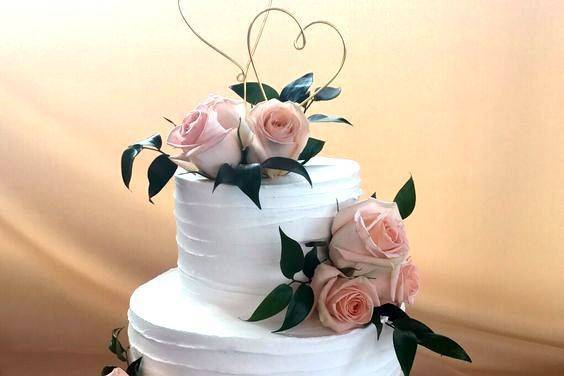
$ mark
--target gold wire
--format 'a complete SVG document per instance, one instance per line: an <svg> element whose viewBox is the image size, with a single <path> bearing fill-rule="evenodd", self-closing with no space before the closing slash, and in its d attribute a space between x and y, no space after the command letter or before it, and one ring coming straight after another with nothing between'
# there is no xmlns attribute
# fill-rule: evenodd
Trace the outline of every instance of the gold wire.
<svg viewBox="0 0 564 376"><path fill-rule="evenodd" d="M267 22L270 11L278 11L287 15L293 19L299 27L300 31L294 42L294 49L301 50L305 48L306 42L305 30L315 25L325 25L331 27L338 35L342 44L343 52L339 68L326 84L314 91L310 96L299 104L303 106L322 90L332 83L339 75L345 63L347 55L347 50L346 43L341 33L336 26L329 22L321 20L312 22L303 27L294 15L282 8L272 7L272 0L268 1L267 8L259 12L253 19L248 27L247 38L247 48L249 59L246 64L245 68L233 58L207 40L195 30L186 17L182 8L182 0L178 0L178 9L184 22L196 37L209 47L218 53L236 66L240 71L237 75L237 81L243 83L243 99L246 104L247 92L247 84L249 68L252 67L262 95L265 101L268 100L257 70L253 56L257 48ZM265 14L254 44L252 48L250 40L253 27L255 23L263 14Z"/></svg>
<svg viewBox="0 0 564 376"><path fill-rule="evenodd" d="M347 54L347 49L345 40L338 28L331 23L327 21L319 20L321 21L316 21L312 22L305 26L296 39L296 41L298 40L305 30L314 25L325 25L330 27L337 32L342 44L343 50L342 58L339 67L337 71L325 85L319 88L313 92L310 96L300 103L301 106L305 105L308 101L315 97L319 92L331 84L341 72L346 60ZM305 38L304 41L305 44Z"/></svg>
<svg viewBox="0 0 564 376"><path fill-rule="evenodd" d="M236 60L204 38L200 33L198 33L190 23L184 13L182 7L182 0L178 0L178 10L184 22L193 34L205 44L235 65L240 71L237 75L236 78L238 82L244 82L243 89L244 94L243 98L246 104L246 80L251 62L251 58L247 62L244 69ZM261 25L250 56L254 55L259 43L269 16L269 12L266 12ZM272 0L268 0L267 7L272 6Z"/></svg>
<svg viewBox="0 0 564 376"><path fill-rule="evenodd" d="M261 15L267 12L272 11L278 11L283 13L291 17L295 21L299 28L300 32L294 43L294 47L298 50L302 50L306 44L306 40L304 30L301 25L297 18L288 11L284 9L280 8L273 7L269 7L262 11L257 14L251 22L248 29L247 36L247 47L250 61L262 95L265 101L268 99L258 73L252 53L250 40L252 29L254 24ZM297 44L301 36L302 43L301 45ZM246 76L245 81L246 83Z"/></svg>

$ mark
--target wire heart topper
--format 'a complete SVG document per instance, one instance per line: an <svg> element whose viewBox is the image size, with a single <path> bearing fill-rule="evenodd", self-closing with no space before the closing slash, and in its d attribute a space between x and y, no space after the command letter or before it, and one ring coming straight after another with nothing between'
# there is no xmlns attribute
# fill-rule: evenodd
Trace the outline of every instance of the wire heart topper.
<svg viewBox="0 0 564 376"><path fill-rule="evenodd" d="M184 22L193 34L205 44L219 54L235 65L240 71L237 76L237 81L242 82L244 81L248 74L248 71L251 63L250 59L245 65L245 68L233 58L203 37L200 33L196 31L194 27L189 22L183 10L182 5L182 0L178 0L178 9L181 16ZM255 51L262 36L263 31L268 19L268 13L267 11L264 17L256 40L250 53L251 58ZM272 0L268 0L267 7L270 7L272 4Z"/></svg>
<svg viewBox="0 0 564 376"><path fill-rule="evenodd" d="M303 27L296 17L288 11L282 8L272 7L272 0L268 1L267 8L261 11L254 17L249 26L247 34L247 49L249 60L244 67L233 58L207 40L199 33L194 28L190 23L184 13L181 4L182 0L178 0L178 8L183 20L194 35L209 47L235 65L240 71L237 76L237 81L244 83L243 88L243 97L246 102L248 75L249 68L251 65L259 87L264 100L268 100L264 87L260 79L253 56L258 46L260 40L270 12L275 11L280 12L287 15L295 22L299 29L299 33L294 42L294 48L298 50L303 50L306 45L306 36L305 31L311 27L317 25L324 25L333 29L338 35L341 41L343 50L340 64L336 72L324 85L314 90L312 94L301 102L300 105L304 105L334 81L341 71L346 60L347 52L346 44L342 35L335 25L327 21L320 20L311 22ZM251 48L251 38L252 30L256 22L263 14L264 15L257 38Z"/></svg>
<svg viewBox="0 0 564 376"><path fill-rule="evenodd" d="M333 29L338 35L341 41L343 50L340 64L336 72L326 83L326 84L313 91L311 95L305 99L300 104L302 106L317 95L317 93L324 89L334 81L341 71L346 61L347 51L346 44L342 35L335 25L327 21L320 20L311 22L304 27L303 28L297 18L285 9L274 7L269 7L257 14L250 24L247 34L247 46L250 63L252 67L264 100L268 100L266 93L260 79L253 56L255 50L251 48L251 43L250 38L254 24L263 14L267 14L271 11L276 11L281 12L289 16L297 25L299 29L299 33L294 42L294 47L298 50L303 50L306 45L306 38L305 31L309 28L315 25L324 25ZM245 75L245 83L246 83L247 75Z"/></svg>

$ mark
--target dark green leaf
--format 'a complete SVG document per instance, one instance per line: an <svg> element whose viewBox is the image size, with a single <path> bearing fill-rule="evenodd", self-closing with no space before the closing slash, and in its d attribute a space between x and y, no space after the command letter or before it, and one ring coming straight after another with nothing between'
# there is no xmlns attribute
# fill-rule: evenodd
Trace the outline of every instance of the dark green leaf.
<svg viewBox="0 0 564 376"><path fill-rule="evenodd" d="M177 126L173 121L166 117L163 117L163 119L171 124L176 127Z"/></svg>
<svg viewBox="0 0 564 376"><path fill-rule="evenodd" d="M281 252L280 267L283 274L285 276L289 279L293 279L295 273L301 271L304 265L304 255L301 247L299 243L286 235L280 227L279 231L281 239Z"/></svg>
<svg viewBox="0 0 564 376"><path fill-rule="evenodd" d="M286 284L281 284L274 289L271 293L267 295L247 321L252 322L264 320L277 314L287 307L293 294L292 288Z"/></svg>
<svg viewBox="0 0 564 376"><path fill-rule="evenodd" d="M291 172L298 174L302 176L307 180L310 185L312 185L311 179L306 169L302 164L295 160L289 158L281 157L273 157L266 160L261 163L262 168L269 169L274 169L286 171Z"/></svg>
<svg viewBox="0 0 564 376"><path fill-rule="evenodd" d="M291 101L296 103L300 103L308 97L309 88L310 88L313 82L313 73L308 73L303 76L293 81L284 87L280 94L280 101L284 102Z"/></svg>
<svg viewBox="0 0 564 376"><path fill-rule="evenodd" d="M133 164L135 157L139 154L142 149L141 145L132 145L123 151L121 159L121 169L122 179L126 187L129 188L130 180L131 182Z"/></svg>
<svg viewBox="0 0 564 376"><path fill-rule="evenodd" d="M401 308L395 305L390 303L387 303L375 308L375 312L376 312L381 316L386 316L392 321L403 318L405 318L409 317Z"/></svg>
<svg viewBox="0 0 564 376"><path fill-rule="evenodd" d="M359 270L353 267L346 267L339 270L346 276L349 277L353 277L355 273L356 272Z"/></svg>
<svg viewBox="0 0 564 376"><path fill-rule="evenodd" d="M177 165L168 158L170 157L166 154L162 154L153 160L148 169L147 175L149 183L148 191L149 201L153 203L152 199L155 195L159 193L172 177L177 169Z"/></svg>
<svg viewBox="0 0 564 376"><path fill-rule="evenodd" d="M410 331L414 333L418 338L420 334L433 333L433 332L428 326L421 322L417 320L413 319L409 317L406 317L394 320L393 321L394 328L396 328L405 331Z"/></svg>
<svg viewBox="0 0 564 376"><path fill-rule="evenodd" d="M215 190L221 184L226 184L238 186L242 192L249 197L258 208L261 208L260 198L259 195L261 183L261 166L257 163L252 164L241 164L234 168L228 164L223 164L219 170L216 177L213 190Z"/></svg>
<svg viewBox="0 0 564 376"><path fill-rule="evenodd" d="M109 343L108 348L112 353L116 355L118 359L122 361L126 361L127 359L126 355L126 351L119 340L119 335L123 328L117 328L112 331L112 336Z"/></svg>
<svg viewBox="0 0 564 376"><path fill-rule="evenodd" d="M310 137L308 140L306 145L301 153L298 158L298 160L303 160L302 164L306 163L323 149L325 141L320 140Z"/></svg>
<svg viewBox="0 0 564 376"><path fill-rule="evenodd" d="M306 284L301 284L293 295L288 307L284 321L281 327L274 332L279 332L287 330L296 326L306 319L313 307L314 301L314 294L312 288Z"/></svg>
<svg viewBox="0 0 564 376"><path fill-rule="evenodd" d="M162 139L160 135L159 134L155 134L145 139L139 141L134 144L136 145L140 145L144 147L153 147L159 150L162 146Z"/></svg>
<svg viewBox="0 0 564 376"><path fill-rule="evenodd" d="M371 321L376 327L377 333L377 339L378 341L380 337L383 329L383 326L380 315L375 311L374 310Z"/></svg>
<svg viewBox="0 0 564 376"><path fill-rule="evenodd" d="M253 105L265 101L259 86L258 82L247 82L247 102ZM278 98L279 96L278 92L275 89L268 85L263 83L262 84L268 99ZM238 95L242 98L244 97L243 87L243 83L233 85L229 88L234 91Z"/></svg>
<svg viewBox="0 0 564 376"><path fill-rule="evenodd" d="M407 218L413 211L416 203L416 198L415 187L414 182L412 177L407 181L397 194L394 199L398 207L400 214L403 219Z"/></svg>
<svg viewBox="0 0 564 376"><path fill-rule="evenodd" d="M326 241L309 241L305 243L306 248L307 247L323 247L328 245Z"/></svg>
<svg viewBox="0 0 564 376"><path fill-rule="evenodd" d="M310 116L309 115L308 120L311 122L328 122L341 123L345 123L352 126L352 124L346 119L342 117L331 115L318 114L314 114Z"/></svg>
<svg viewBox="0 0 564 376"><path fill-rule="evenodd" d="M215 179L213 191L221 184L236 185L236 174L235 170L230 164L224 163L220 168Z"/></svg>
<svg viewBox="0 0 564 376"><path fill-rule="evenodd" d="M100 375L102 376L106 376L112 372L115 368L118 368L115 366L105 366L101 371Z"/></svg>
<svg viewBox="0 0 564 376"><path fill-rule="evenodd" d="M341 91L341 89L340 88L330 87L326 87L317 92L317 93L314 98L315 101L326 101L331 100L335 98L340 95Z"/></svg>
<svg viewBox="0 0 564 376"><path fill-rule="evenodd" d="M317 248L315 247L309 251L305 256L304 261L303 272L308 278L312 279L315 272L315 270L320 263L320 261L317 254Z"/></svg>
<svg viewBox="0 0 564 376"><path fill-rule="evenodd" d="M122 180L128 189L131 180L133 163L136 156L140 153L143 148L150 147L161 150L160 149L162 145L162 139L159 134L155 134L130 146L122 153L121 162L121 166Z"/></svg>
<svg viewBox="0 0 564 376"><path fill-rule="evenodd" d="M393 335L393 343L396 355L399 362L402 370L405 376L409 376L412 367L416 352L417 348L417 340L416 336L412 333L408 331L394 330Z"/></svg>
<svg viewBox="0 0 564 376"><path fill-rule="evenodd" d="M130 364L126 370L126 373L130 376L139 376L140 374L139 369L140 371L140 366L142 361L142 357L139 358Z"/></svg>
<svg viewBox="0 0 564 376"><path fill-rule="evenodd" d="M420 344L425 347L432 351L445 356L469 362L471 362L471 358L460 345L448 337L433 333L424 333L417 336Z"/></svg>

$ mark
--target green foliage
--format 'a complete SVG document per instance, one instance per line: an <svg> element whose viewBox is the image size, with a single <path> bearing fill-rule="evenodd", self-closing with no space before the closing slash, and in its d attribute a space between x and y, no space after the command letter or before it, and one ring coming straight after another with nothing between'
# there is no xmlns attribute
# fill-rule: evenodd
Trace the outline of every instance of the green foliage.
<svg viewBox="0 0 564 376"><path fill-rule="evenodd" d="M403 219L407 218L413 211L416 203L416 195L414 182L411 176L406 183L402 187L396 195L394 199L398 207L400 214Z"/></svg>
<svg viewBox="0 0 564 376"><path fill-rule="evenodd" d="M282 326L274 332L281 332L293 328L305 320L313 307L314 299L314 294L312 288L306 284L300 284L291 299Z"/></svg>
<svg viewBox="0 0 564 376"><path fill-rule="evenodd" d="M247 321L251 322L260 321L271 317L277 314L287 307L293 295L293 290L288 284L281 284L274 289L260 304L255 311Z"/></svg>
<svg viewBox="0 0 564 376"><path fill-rule="evenodd" d="M162 155L157 156L150 165L148 169L147 175L149 183L148 191L149 201L153 203L152 199L155 195L159 193L172 177L177 169L177 165L169 159L169 155L165 154L160 154Z"/></svg>
<svg viewBox="0 0 564 376"><path fill-rule="evenodd" d="M303 165L308 162L308 161L322 151L325 144L325 141L320 140L310 137L308 140L306 145L301 153L298 158L298 160L301 160Z"/></svg>
<svg viewBox="0 0 564 376"><path fill-rule="evenodd" d="M394 330L393 335L393 343L396 355L399 362L402 370L405 376L409 376L412 367L416 352L417 348L417 339L414 333L408 331Z"/></svg>
<svg viewBox="0 0 564 376"><path fill-rule="evenodd" d="M420 344L428 349L441 355L464 361L471 362L471 358L460 345L451 339L445 336L438 334L430 332L422 333L417 335L418 340Z"/></svg>
<svg viewBox="0 0 564 376"><path fill-rule="evenodd" d="M393 321L397 319L409 317L401 308L396 305L390 303L386 303L374 309L375 313L379 314L381 316L385 316L389 318L389 319Z"/></svg>
<svg viewBox="0 0 564 376"><path fill-rule="evenodd" d="M425 324L408 316L400 307L388 303L375 308L371 322L376 326L378 340L383 328L381 321L382 317L387 317L386 324L394 329L393 336L394 349L398 360L405 376L409 376L416 352L418 344L423 346L441 355L447 356L456 359L471 362L471 359L461 346L451 339L442 335L434 333L432 329Z"/></svg>
<svg viewBox="0 0 564 376"><path fill-rule="evenodd" d="M304 265L304 255L301 247L299 243L285 234L281 228L279 228L279 231L281 239L281 252L280 267L282 272L285 277L289 279L293 279L294 275L300 271L301 271Z"/></svg>
<svg viewBox="0 0 564 376"><path fill-rule="evenodd" d="M100 376L106 376L112 372L115 368L119 368L116 366L104 366L101 371L100 374Z"/></svg>
<svg viewBox="0 0 564 376"><path fill-rule="evenodd" d="M377 332L377 339L378 341L380 337L383 329L383 326L380 315L376 310L374 310L371 321L371 323L375 325Z"/></svg>
<svg viewBox="0 0 564 376"><path fill-rule="evenodd" d="M326 101L331 100L335 98L340 95L341 91L341 89L340 88L330 87L329 86L322 89L314 96L314 100L317 101Z"/></svg>
<svg viewBox="0 0 564 376"><path fill-rule="evenodd" d="M138 154L141 152L143 148L154 148L158 150L162 147L162 139L160 135L156 134L137 142L131 145L123 151L121 159L121 167L122 179L126 187L128 188L131 180L133 163Z"/></svg>
<svg viewBox="0 0 564 376"><path fill-rule="evenodd" d="M123 329L123 327L119 328L117 328L112 331L112 335L109 343L108 348L112 353L116 355L119 360L123 361L127 361L127 351L120 342L119 337L120 334Z"/></svg>
<svg viewBox="0 0 564 376"><path fill-rule="evenodd" d="M247 96L246 101L251 104L255 105L261 102L265 101L259 86L258 82L247 82ZM262 83L264 89L267 97L267 99L279 98L279 95L277 91L269 85ZM231 85L230 88L232 90L238 95L242 98L244 98L244 91L243 83L238 83L240 84Z"/></svg>
<svg viewBox="0 0 564 376"><path fill-rule="evenodd" d="M126 370L126 373L130 376L139 376L141 375L140 370L140 366L142 361L142 357L139 358L130 364Z"/></svg>
<svg viewBox="0 0 564 376"><path fill-rule="evenodd" d="M300 103L306 99L309 95L309 89L313 82L313 73L308 73L303 76L293 81L284 87L280 94L280 101L284 102L291 101L296 103Z"/></svg>
<svg viewBox="0 0 564 376"><path fill-rule="evenodd" d="M221 184L235 185L246 195L247 195L260 210L261 207L259 194L261 185L261 165L257 163L249 164L243 164L233 167L226 163L221 166L215 180L213 191Z"/></svg>
<svg viewBox="0 0 564 376"><path fill-rule="evenodd" d="M320 263L317 252L317 247L315 247L309 251L305 256L304 261L303 271L304 275L310 279L314 277L315 270Z"/></svg>
<svg viewBox="0 0 564 376"><path fill-rule="evenodd" d="M312 185L312 182L308 172L302 164L297 161L293 159L282 157L273 157L266 160L261 163L261 167L267 169L275 169L279 170L286 171L298 174L302 176L307 180L310 185Z"/></svg>
<svg viewBox="0 0 564 376"><path fill-rule="evenodd" d="M352 126L352 124L346 119L342 117L333 115L315 114L308 116L308 120L311 122L327 122L340 123L344 123Z"/></svg>

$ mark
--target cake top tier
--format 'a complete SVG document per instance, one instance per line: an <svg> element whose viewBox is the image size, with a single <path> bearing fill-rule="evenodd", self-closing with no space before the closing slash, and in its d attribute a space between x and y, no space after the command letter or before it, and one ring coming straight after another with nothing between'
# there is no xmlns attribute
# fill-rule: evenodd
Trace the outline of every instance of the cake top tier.
<svg viewBox="0 0 564 376"><path fill-rule="evenodd" d="M280 253L279 228L301 244L313 240L325 240L329 238L332 221L338 210L352 204L361 195L358 163L350 160L325 158L315 158L305 166L314 183L311 187L301 176L291 174L271 179L265 179L260 191L262 210L256 207L252 201L233 186L221 185L212 194L213 182L197 175L180 172L176 175L175 208L179 254L178 266L181 273L188 281L188 290L207 290L199 293L208 297L218 296L217 301L223 304L230 300L229 293L237 293L261 295L284 280L279 271Z"/></svg>

